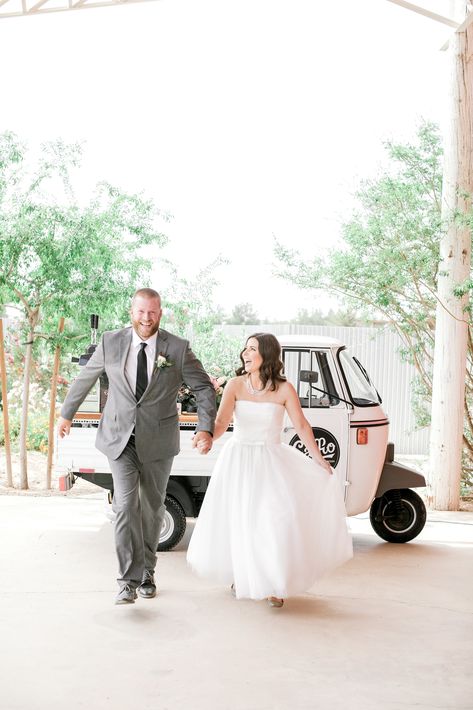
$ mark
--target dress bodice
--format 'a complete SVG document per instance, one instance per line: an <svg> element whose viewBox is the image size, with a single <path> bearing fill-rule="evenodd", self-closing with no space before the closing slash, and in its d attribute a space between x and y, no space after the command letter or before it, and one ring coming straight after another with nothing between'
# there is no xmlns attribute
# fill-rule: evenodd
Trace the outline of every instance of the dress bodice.
<svg viewBox="0 0 473 710"><path fill-rule="evenodd" d="M285 409L282 404L271 402L261 402L246 400L237 400L235 404L234 417L234 433L232 438L239 442L247 444L276 444L281 443L281 434Z"/></svg>

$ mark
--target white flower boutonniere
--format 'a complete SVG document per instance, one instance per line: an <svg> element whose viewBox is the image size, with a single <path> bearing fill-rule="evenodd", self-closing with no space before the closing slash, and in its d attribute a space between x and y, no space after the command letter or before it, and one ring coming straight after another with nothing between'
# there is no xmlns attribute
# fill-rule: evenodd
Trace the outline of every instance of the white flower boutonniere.
<svg viewBox="0 0 473 710"><path fill-rule="evenodd" d="M170 367L174 365L173 361L168 360L166 356L164 354L160 353L157 358L155 362L155 370L162 369L166 367Z"/></svg>

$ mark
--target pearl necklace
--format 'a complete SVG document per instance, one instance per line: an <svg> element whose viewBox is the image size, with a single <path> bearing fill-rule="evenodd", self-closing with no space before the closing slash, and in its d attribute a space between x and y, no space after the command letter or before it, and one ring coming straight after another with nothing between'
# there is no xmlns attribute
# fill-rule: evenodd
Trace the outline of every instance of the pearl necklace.
<svg viewBox="0 0 473 710"><path fill-rule="evenodd" d="M264 395L267 390L268 390L269 386L269 380L266 384L263 389L260 390L254 389L251 383L251 377L249 373L246 380L247 391L252 395L257 396L259 396Z"/></svg>

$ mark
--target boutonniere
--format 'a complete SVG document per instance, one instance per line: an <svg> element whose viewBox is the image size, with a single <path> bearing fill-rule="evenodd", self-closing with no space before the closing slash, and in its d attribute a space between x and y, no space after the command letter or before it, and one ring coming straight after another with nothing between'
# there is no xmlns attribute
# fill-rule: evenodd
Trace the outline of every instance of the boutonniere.
<svg viewBox="0 0 473 710"><path fill-rule="evenodd" d="M170 367L174 365L173 361L168 360L166 356L164 354L160 353L159 354L155 362L155 371L166 367Z"/></svg>

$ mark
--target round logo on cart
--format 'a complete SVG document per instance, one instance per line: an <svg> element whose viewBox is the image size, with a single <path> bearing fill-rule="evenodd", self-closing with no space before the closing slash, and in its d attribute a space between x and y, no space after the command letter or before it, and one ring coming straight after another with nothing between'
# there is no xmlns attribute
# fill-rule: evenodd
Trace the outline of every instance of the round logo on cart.
<svg viewBox="0 0 473 710"><path fill-rule="evenodd" d="M312 427L313 434L322 455L330 464L334 469L337 465L340 457L340 448L338 442L330 432L324 429L317 427ZM309 452L297 434L290 440L289 445L293 446L307 456L310 456Z"/></svg>

